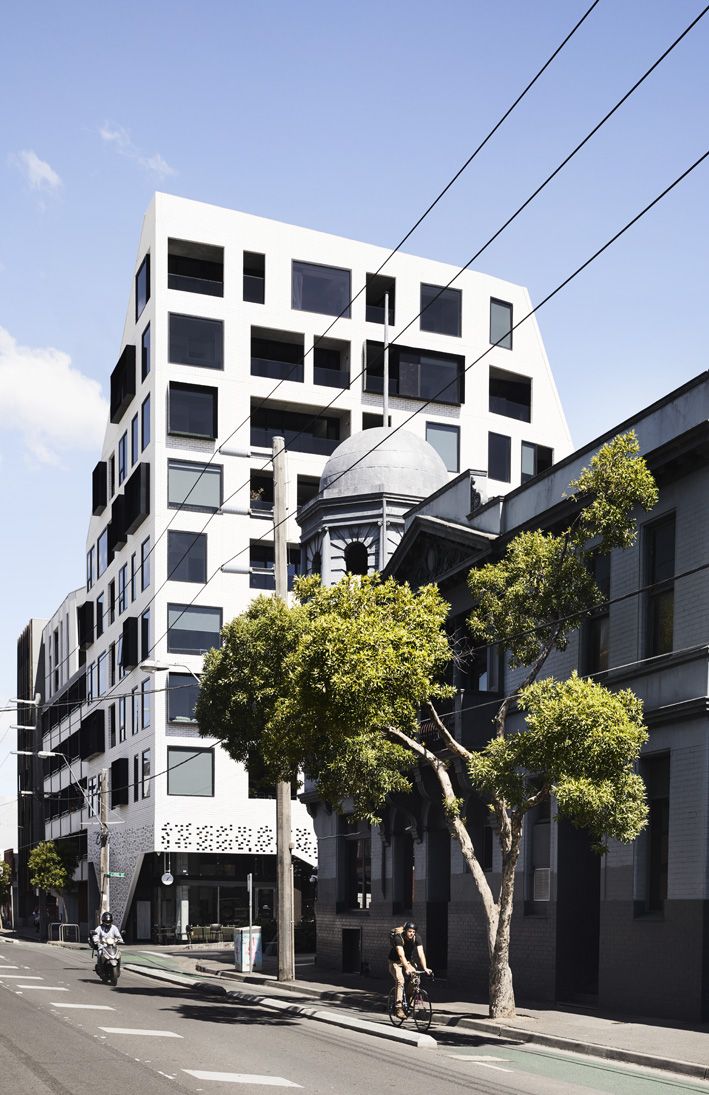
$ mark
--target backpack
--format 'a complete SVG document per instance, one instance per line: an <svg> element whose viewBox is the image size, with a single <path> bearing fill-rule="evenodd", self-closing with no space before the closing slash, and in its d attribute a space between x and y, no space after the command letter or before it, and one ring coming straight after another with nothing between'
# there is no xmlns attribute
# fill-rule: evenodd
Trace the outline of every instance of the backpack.
<svg viewBox="0 0 709 1095"><path fill-rule="evenodd" d="M390 948L395 948L397 944L395 940L397 935L401 936L403 939L403 934L404 930L403 925L399 926L396 926L391 929L389 935L389 940Z"/></svg>

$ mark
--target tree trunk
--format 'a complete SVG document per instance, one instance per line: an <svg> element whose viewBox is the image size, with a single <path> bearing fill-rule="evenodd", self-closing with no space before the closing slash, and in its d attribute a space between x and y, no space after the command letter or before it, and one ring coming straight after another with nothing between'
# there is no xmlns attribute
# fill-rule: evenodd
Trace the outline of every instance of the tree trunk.
<svg viewBox="0 0 709 1095"><path fill-rule="evenodd" d="M518 857L522 826L521 819L513 815L510 826L509 847L503 850L503 864L501 885L498 906L499 911L496 935L490 966L489 981L489 1015L493 1018L510 1018L515 1016L515 1004L512 975L509 963L509 950L514 891L515 869Z"/></svg>

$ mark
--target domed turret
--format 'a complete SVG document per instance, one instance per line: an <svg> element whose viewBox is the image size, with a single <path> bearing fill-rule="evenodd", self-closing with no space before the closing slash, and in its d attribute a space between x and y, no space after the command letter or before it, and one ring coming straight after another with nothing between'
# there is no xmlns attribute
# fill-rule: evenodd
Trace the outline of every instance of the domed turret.
<svg viewBox="0 0 709 1095"><path fill-rule="evenodd" d="M430 444L420 437L406 430L393 430L388 427L378 427L357 433L340 444L327 461L320 480L320 493L327 498L361 495L385 491L390 493L425 498L447 483L449 479L443 460Z"/></svg>

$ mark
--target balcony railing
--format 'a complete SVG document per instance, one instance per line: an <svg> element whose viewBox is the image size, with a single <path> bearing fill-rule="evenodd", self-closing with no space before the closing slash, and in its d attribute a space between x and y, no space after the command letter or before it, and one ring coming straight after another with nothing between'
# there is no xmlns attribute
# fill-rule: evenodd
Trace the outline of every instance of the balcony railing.
<svg viewBox="0 0 709 1095"><path fill-rule="evenodd" d="M249 302L263 304L265 293L265 278L252 275L243 274L243 297L244 301Z"/></svg>
<svg viewBox="0 0 709 1095"><path fill-rule="evenodd" d="M315 366L313 371L314 379L314 384L325 386L333 386L344 389L349 388L349 371L324 368Z"/></svg>
<svg viewBox="0 0 709 1095"><path fill-rule="evenodd" d="M303 382L303 367L302 362L296 363L251 356L251 374L276 379L286 379L297 382Z"/></svg>
<svg viewBox="0 0 709 1095"><path fill-rule="evenodd" d="M251 432L251 446L272 449L273 436L283 436L286 448L290 450L328 456L332 454L340 443L339 439L319 438L307 433L303 433L290 429L268 429L252 427Z"/></svg>
<svg viewBox="0 0 709 1095"><path fill-rule="evenodd" d="M217 281L209 279L205 279L184 275L172 273L168 273L168 288L170 289L219 297L223 297L223 281Z"/></svg>

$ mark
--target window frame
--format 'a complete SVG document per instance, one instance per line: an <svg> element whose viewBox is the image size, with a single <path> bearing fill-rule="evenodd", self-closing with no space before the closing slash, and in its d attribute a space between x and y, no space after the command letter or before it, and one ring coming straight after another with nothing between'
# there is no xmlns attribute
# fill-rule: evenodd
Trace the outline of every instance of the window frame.
<svg viewBox="0 0 709 1095"><path fill-rule="evenodd" d="M427 421L425 425L426 433L426 440L435 450L441 458L446 466L446 470L455 474L459 474L460 470L460 455L461 439L460 426L452 424ZM449 467L448 464L442 454L433 442L429 438L429 430L447 434L456 438L456 459L454 468Z"/></svg>
<svg viewBox="0 0 709 1095"><path fill-rule="evenodd" d="M216 439L218 435L218 388L214 386L199 385L170 380L168 387L168 426L167 431L169 435L211 441ZM176 396L185 395L209 396L211 400L211 432L207 433L186 429L177 429L173 424L173 405L172 401L173 391Z"/></svg>
<svg viewBox="0 0 709 1095"><path fill-rule="evenodd" d="M420 329L423 332L458 338L462 337L462 290L453 288L449 286L440 286L432 283L420 282L420 315L419 319ZM431 325L431 310L436 304L457 299L457 330L442 330L439 326ZM432 298L428 303L424 303L424 290L434 290ZM428 324L424 321L429 316ZM433 316L437 314L434 309ZM445 296L450 293L450 297Z"/></svg>
<svg viewBox="0 0 709 1095"><path fill-rule="evenodd" d="M181 509L186 511L216 513L220 511L223 501L223 465L184 460L168 459L167 489L168 495L167 501L169 509ZM218 472L219 490L219 504L215 506L207 506L200 504L193 504L186 500L181 502L174 502L170 500L170 470L178 471L182 469L199 469L200 474L197 475L195 482L199 481L205 472L212 477ZM189 498L194 488L194 484L185 497Z"/></svg>
<svg viewBox="0 0 709 1095"><path fill-rule="evenodd" d="M291 266L291 309L299 311L322 315L330 315L340 318L351 318L352 287L352 273L351 269L334 266L330 264L310 262L305 260L292 259ZM304 307L302 303L302 286L301 290L301 305L296 304L295 278L297 266L314 270L325 270L347 275L347 288L346 292L347 304L346 309L324 310L318 308ZM299 273L305 273L301 269Z"/></svg>
<svg viewBox="0 0 709 1095"><path fill-rule="evenodd" d="M147 252L135 275L135 321L138 321L151 297L151 290L150 252ZM141 276L144 275L144 300L141 288Z"/></svg>
<svg viewBox="0 0 709 1095"><path fill-rule="evenodd" d="M199 316L176 312L168 312L168 363L196 368L203 368L218 371L224 371L224 321L213 317ZM173 320L182 320L191 321L198 324L212 325L214 330L219 330L220 355L217 363L208 363L203 360L197 360L196 355L188 353L184 356L192 360L181 360L177 358L174 344L177 337L173 332Z"/></svg>
<svg viewBox="0 0 709 1095"><path fill-rule="evenodd" d="M489 324L489 343L497 348L506 349L512 351L513 347L514 315L514 307L511 302L502 300L500 298L490 297ZM509 340L509 346L503 340L493 341L493 305L509 310L509 331L503 338Z"/></svg>
<svg viewBox="0 0 709 1095"><path fill-rule="evenodd" d="M214 749L201 747L173 746L168 744L166 761L167 771L167 795L174 797L204 797L215 798L215 764ZM195 756L209 754L211 758L211 789L208 793L196 792L186 792L171 790L171 775L175 768L184 763L188 758L171 764L172 757L179 754L191 754Z"/></svg>
<svg viewBox="0 0 709 1095"><path fill-rule="evenodd" d="M512 458L511 448L512 438L508 435L503 435L493 431L488 431L488 459L487 478L496 482L511 483L512 479ZM507 478L501 478L497 476L492 476L490 468L491 462L491 450L492 438L504 440L507 444L507 451L508 473Z"/></svg>
<svg viewBox="0 0 709 1095"><path fill-rule="evenodd" d="M208 566L208 552L207 534L203 532L182 531L175 529L168 529L168 549L167 553L168 565L168 580L198 584L205 584L207 580ZM203 577L199 578L187 577L180 577L178 573L181 566L190 566L189 552L198 545L203 545ZM174 568L171 563L171 544L176 537L190 537L192 541L187 551L183 553L180 559Z"/></svg>
<svg viewBox="0 0 709 1095"><path fill-rule="evenodd" d="M151 326L149 322L141 334L141 380L144 381L151 371Z"/></svg>

